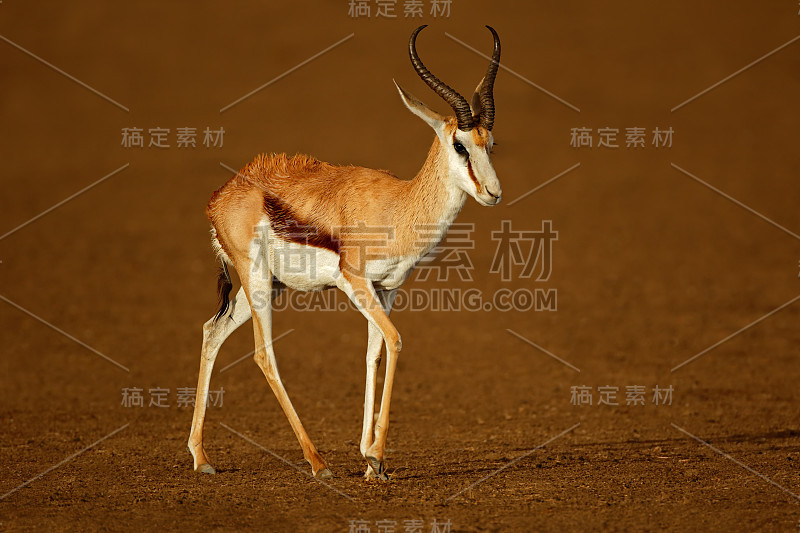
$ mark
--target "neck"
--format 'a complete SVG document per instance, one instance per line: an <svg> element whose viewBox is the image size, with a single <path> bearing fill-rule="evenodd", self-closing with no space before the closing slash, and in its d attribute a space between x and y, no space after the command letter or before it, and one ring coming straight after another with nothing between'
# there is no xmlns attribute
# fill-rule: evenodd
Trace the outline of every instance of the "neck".
<svg viewBox="0 0 800 533"><path fill-rule="evenodd" d="M409 219L411 232L416 236L417 248L423 255L427 253L441 241L463 207L467 195L451 183L447 156L443 151L439 138L435 137L424 164L413 180L409 183L408 204L413 211Z"/></svg>

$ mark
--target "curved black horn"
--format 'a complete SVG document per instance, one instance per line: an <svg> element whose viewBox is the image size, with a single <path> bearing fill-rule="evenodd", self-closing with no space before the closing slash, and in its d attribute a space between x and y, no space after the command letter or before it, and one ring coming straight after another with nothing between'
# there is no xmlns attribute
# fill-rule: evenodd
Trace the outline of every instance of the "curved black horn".
<svg viewBox="0 0 800 533"><path fill-rule="evenodd" d="M415 46L415 41L418 33L428 25L422 25L415 30L412 34L409 43L409 53L412 64L418 74L426 84L430 87L452 107L455 113L459 130L468 131L472 129L474 125L472 113L469 104L463 96L433 75L424 65L417 54ZM499 57L499 44L497 44L497 54Z"/></svg>
<svg viewBox="0 0 800 533"><path fill-rule="evenodd" d="M494 82L499 66L501 49L500 42L498 35L494 29L488 25L486 26L491 32L494 39L494 48L492 58L479 94L480 101L482 110L479 119L480 125L484 127L488 130L492 129L494 121L495 110L493 94L493 88Z"/></svg>

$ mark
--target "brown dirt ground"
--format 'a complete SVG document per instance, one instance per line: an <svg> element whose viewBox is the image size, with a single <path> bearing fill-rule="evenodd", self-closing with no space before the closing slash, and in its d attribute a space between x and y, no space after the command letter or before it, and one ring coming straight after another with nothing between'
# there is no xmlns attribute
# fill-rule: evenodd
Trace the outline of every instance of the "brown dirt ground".
<svg viewBox="0 0 800 533"><path fill-rule="evenodd" d="M356 312L283 312L275 316L275 331L296 330L276 345L283 379L310 434L336 475L329 489L220 425L226 425L307 471L299 448L259 369L249 360L213 377L212 389L225 388L224 406L210 409L205 446L219 474L197 476L185 448L192 410L176 406L176 388L196 385L201 325L213 312L215 267L202 211L210 193L231 175L219 163L239 168L260 151L306 152L328 161L386 168L409 178L424 158L432 134L403 108L390 82L393 77L438 109L445 109L411 72L405 49L412 21L349 19L346 0L255 5L214 3L42 4L5 1L0 4L0 34L131 108L127 113L2 41L0 233L4 233L126 163L131 166L0 242L0 294L130 368L128 373L1 301L0 492L4 494L124 425L125 429L0 500L0 530L175 530L349 531L350 520L376 521L422 519L428 532L434 521L450 521L451 531L795 531L800 523L800 422L798 418L798 303L790 305L673 373L671 368L799 295L800 242L670 166L674 163L794 232L800 232L800 156L797 147L800 83L800 43L794 43L673 113L669 109L800 34L797 2L526 2L454 2L451 18L436 21L420 38L420 54L438 75L465 93L481 77L486 62L444 35L445 31L488 52L490 22L503 38L503 64L580 108L580 114L505 71L498 76L495 162L507 202L491 210L469 202L458 221L475 223L474 281L444 285L482 289L549 287L558 289L557 312L398 312L393 317L404 338L393 403L388 460L391 483L366 484L358 448L366 340L364 321ZM489 235L505 218L528 230L550 218L559 234L550 281L502 280L488 271L495 247ZM635 150L569 147L571 127L674 127L674 147ZM575 386L674 386L672 406L571 406L570 387ZM119 145L122 127L171 127L172 149L126 149ZM175 149L175 127L226 128L223 148ZM124 408L120 396L123 387L170 388L169 408ZM219 109L352 32L354 38L227 111ZM228 340L217 363L220 369L253 348L249 325ZM510 328L581 369L575 372L505 331ZM513 206L508 202L577 163L581 166ZM448 498L524 454L524 458L455 498ZM677 429L676 425L730 455L728 459ZM576 429L535 450L577 423Z"/></svg>

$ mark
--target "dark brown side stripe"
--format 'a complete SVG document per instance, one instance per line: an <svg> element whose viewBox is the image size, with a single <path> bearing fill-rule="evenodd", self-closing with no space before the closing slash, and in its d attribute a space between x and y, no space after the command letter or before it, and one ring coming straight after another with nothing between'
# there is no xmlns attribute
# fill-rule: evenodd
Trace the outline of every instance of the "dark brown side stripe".
<svg viewBox="0 0 800 533"><path fill-rule="evenodd" d="M300 220L294 214L288 205L276 196L266 193L264 197L264 206L265 212L270 221L273 231L280 237L298 244L308 245L329 250L338 254L340 249L339 241L326 232L314 225Z"/></svg>

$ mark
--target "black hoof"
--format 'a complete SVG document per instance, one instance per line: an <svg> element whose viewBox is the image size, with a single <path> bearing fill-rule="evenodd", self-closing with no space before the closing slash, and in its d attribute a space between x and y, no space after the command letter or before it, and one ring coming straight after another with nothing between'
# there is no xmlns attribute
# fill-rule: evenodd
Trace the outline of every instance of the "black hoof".
<svg viewBox="0 0 800 533"><path fill-rule="evenodd" d="M328 468L326 468L319 470L314 476L318 479L329 479L333 478L333 474L331 472Z"/></svg>
<svg viewBox="0 0 800 533"><path fill-rule="evenodd" d="M195 471L200 473L209 474L215 474L216 472L214 468L209 464L202 464L197 467Z"/></svg>

